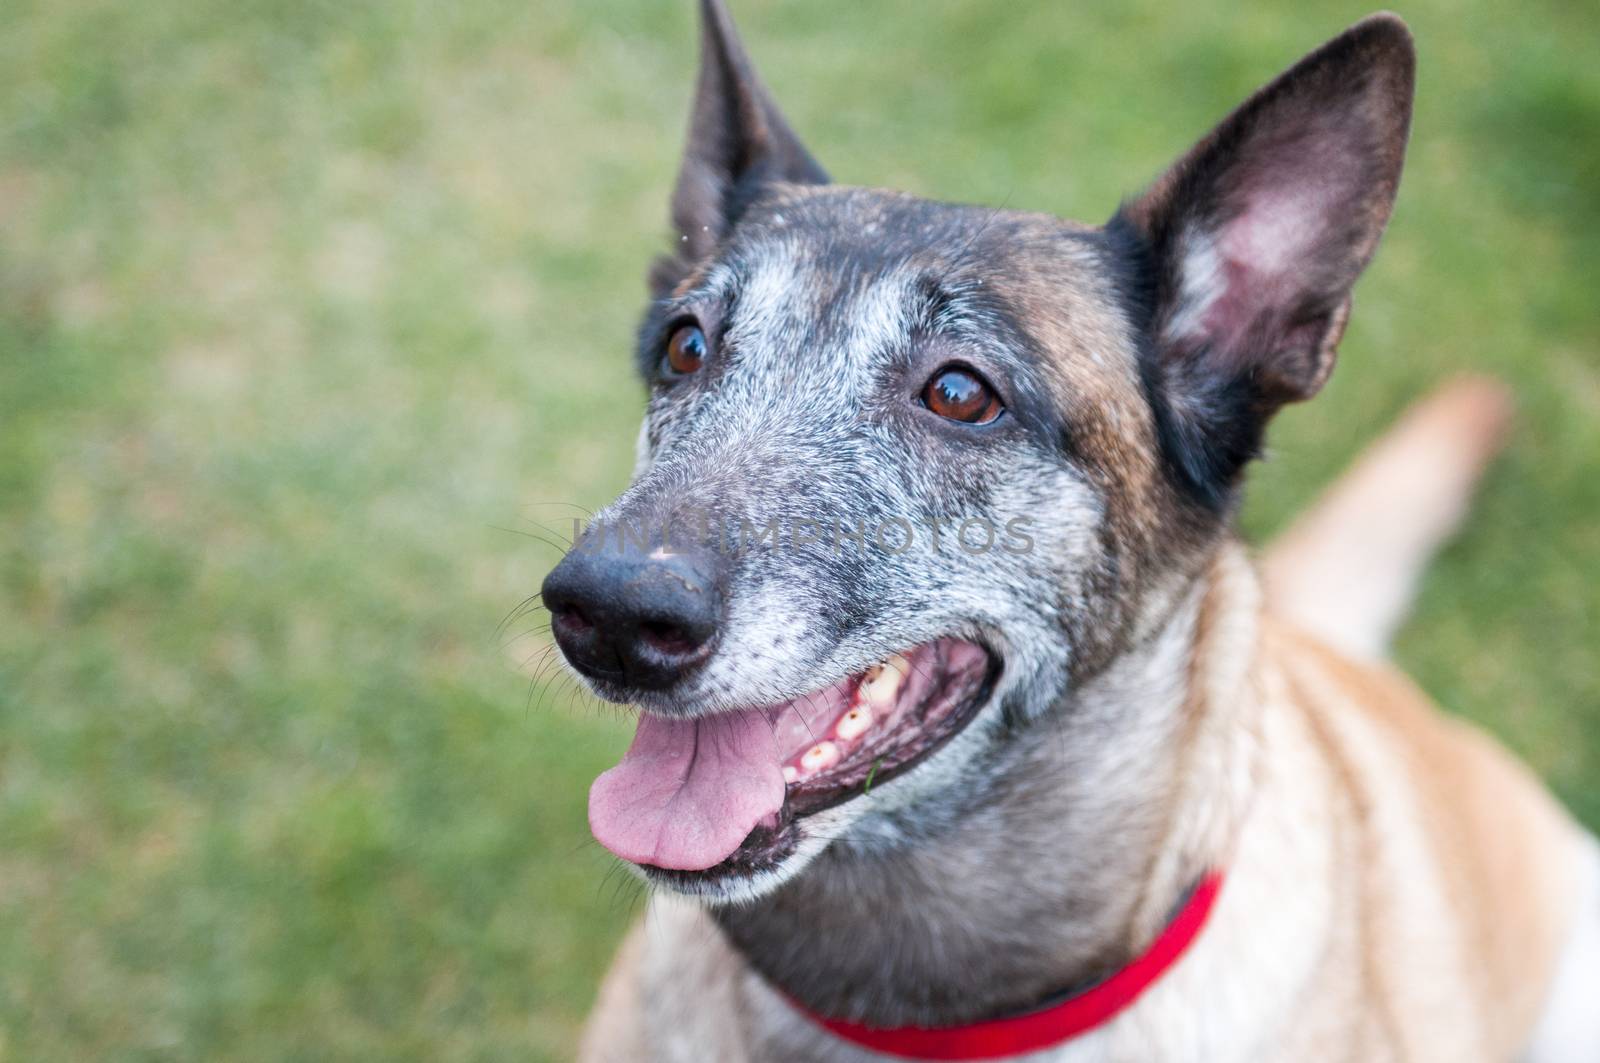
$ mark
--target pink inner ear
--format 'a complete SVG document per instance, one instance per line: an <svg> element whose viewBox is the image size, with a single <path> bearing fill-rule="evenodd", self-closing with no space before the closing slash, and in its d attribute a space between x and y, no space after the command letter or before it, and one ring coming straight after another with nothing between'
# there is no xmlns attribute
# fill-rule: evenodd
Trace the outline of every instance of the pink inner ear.
<svg viewBox="0 0 1600 1063"><path fill-rule="evenodd" d="M1228 260L1248 263L1252 271L1269 276L1282 274L1309 255L1314 248L1322 227L1318 221L1333 204L1321 202L1316 189L1303 187L1265 189L1252 196L1245 211L1224 227L1221 242L1222 253Z"/></svg>
<svg viewBox="0 0 1600 1063"><path fill-rule="evenodd" d="M1325 201L1314 182L1286 188L1278 186L1255 191L1242 210L1215 232L1192 231L1184 238L1179 305L1167 328L1171 341L1203 342L1217 358L1246 354L1249 336L1273 328L1274 318L1290 310L1315 270L1314 259L1327 232L1327 212L1338 207Z"/></svg>

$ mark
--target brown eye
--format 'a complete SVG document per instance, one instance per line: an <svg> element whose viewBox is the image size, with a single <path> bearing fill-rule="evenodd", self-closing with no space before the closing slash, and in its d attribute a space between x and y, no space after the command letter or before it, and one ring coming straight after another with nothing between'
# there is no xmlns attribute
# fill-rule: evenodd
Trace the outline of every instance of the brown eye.
<svg viewBox="0 0 1600 1063"><path fill-rule="evenodd" d="M925 406L936 414L951 420L971 424L987 424L998 418L1005 408L987 383L972 370L959 366L950 366L937 371L924 388L922 399Z"/></svg>
<svg viewBox="0 0 1600 1063"><path fill-rule="evenodd" d="M696 372L701 366L707 353L706 341L703 331L696 325L683 325L674 330L667 343L665 358L668 367L673 374L686 375Z"/></svg>

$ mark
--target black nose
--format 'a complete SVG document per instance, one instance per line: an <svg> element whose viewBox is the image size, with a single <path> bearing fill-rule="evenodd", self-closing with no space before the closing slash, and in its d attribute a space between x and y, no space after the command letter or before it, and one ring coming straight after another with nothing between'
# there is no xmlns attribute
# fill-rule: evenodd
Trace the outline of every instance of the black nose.
<svg viewBox="0 0 1600 1063"><path fill-rule="evenodd" d="M552 630L561 649L573 666L592 679L644 690L661 690L676 682L710 656L722 612L714 556L700 550L666 550L612 549L585 540L555 567L542 584L542 599L552 618Z"/></svg>

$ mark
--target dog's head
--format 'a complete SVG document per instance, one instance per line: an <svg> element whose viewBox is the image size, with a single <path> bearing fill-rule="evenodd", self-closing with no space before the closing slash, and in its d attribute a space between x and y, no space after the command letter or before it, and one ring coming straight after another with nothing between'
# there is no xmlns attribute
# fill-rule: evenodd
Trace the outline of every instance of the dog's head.
<svg viewBox="0 0 1600 1063"><path fill-rule="evenodd" d="M705 0L702 65L686 155L672 204L678 246L654 269L637 361L650 393L634 482L547 579L543 593L561 649L599 695L640 706L639 733L623 762L595 782L589 816L598 840L666 885L712 898L751 896L786 880L835 839L882 846L959 811L983 785L987 755L1017 741L1170 610L1228 523L1240 476L1277 407L1315 394L1331 370L1355 283L1389 218L1409 124L1414 58L1407 29L1393 16L1371 17L1311 54L1249 100L1103 227L832 184L774 107L717 0Z"/></svg>

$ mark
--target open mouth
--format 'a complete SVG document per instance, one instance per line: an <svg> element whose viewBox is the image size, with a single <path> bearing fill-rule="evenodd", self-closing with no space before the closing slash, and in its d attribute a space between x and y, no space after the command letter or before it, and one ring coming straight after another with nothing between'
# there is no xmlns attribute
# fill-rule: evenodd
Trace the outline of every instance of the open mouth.
<svg viewBox="0 0 1600 1063"><path fill-rule="evenodd" d="M797 843L796 821L867 792L924 760L969 722L987 699L1000 670L997 659L973 641L945 638L928 642L818 690L780 704L686 719L643 713L633 742L620 764L598 777L590 791L589 818L594 837L615 854L654 871L703 879L755 872L779 864Z"/></svg>

